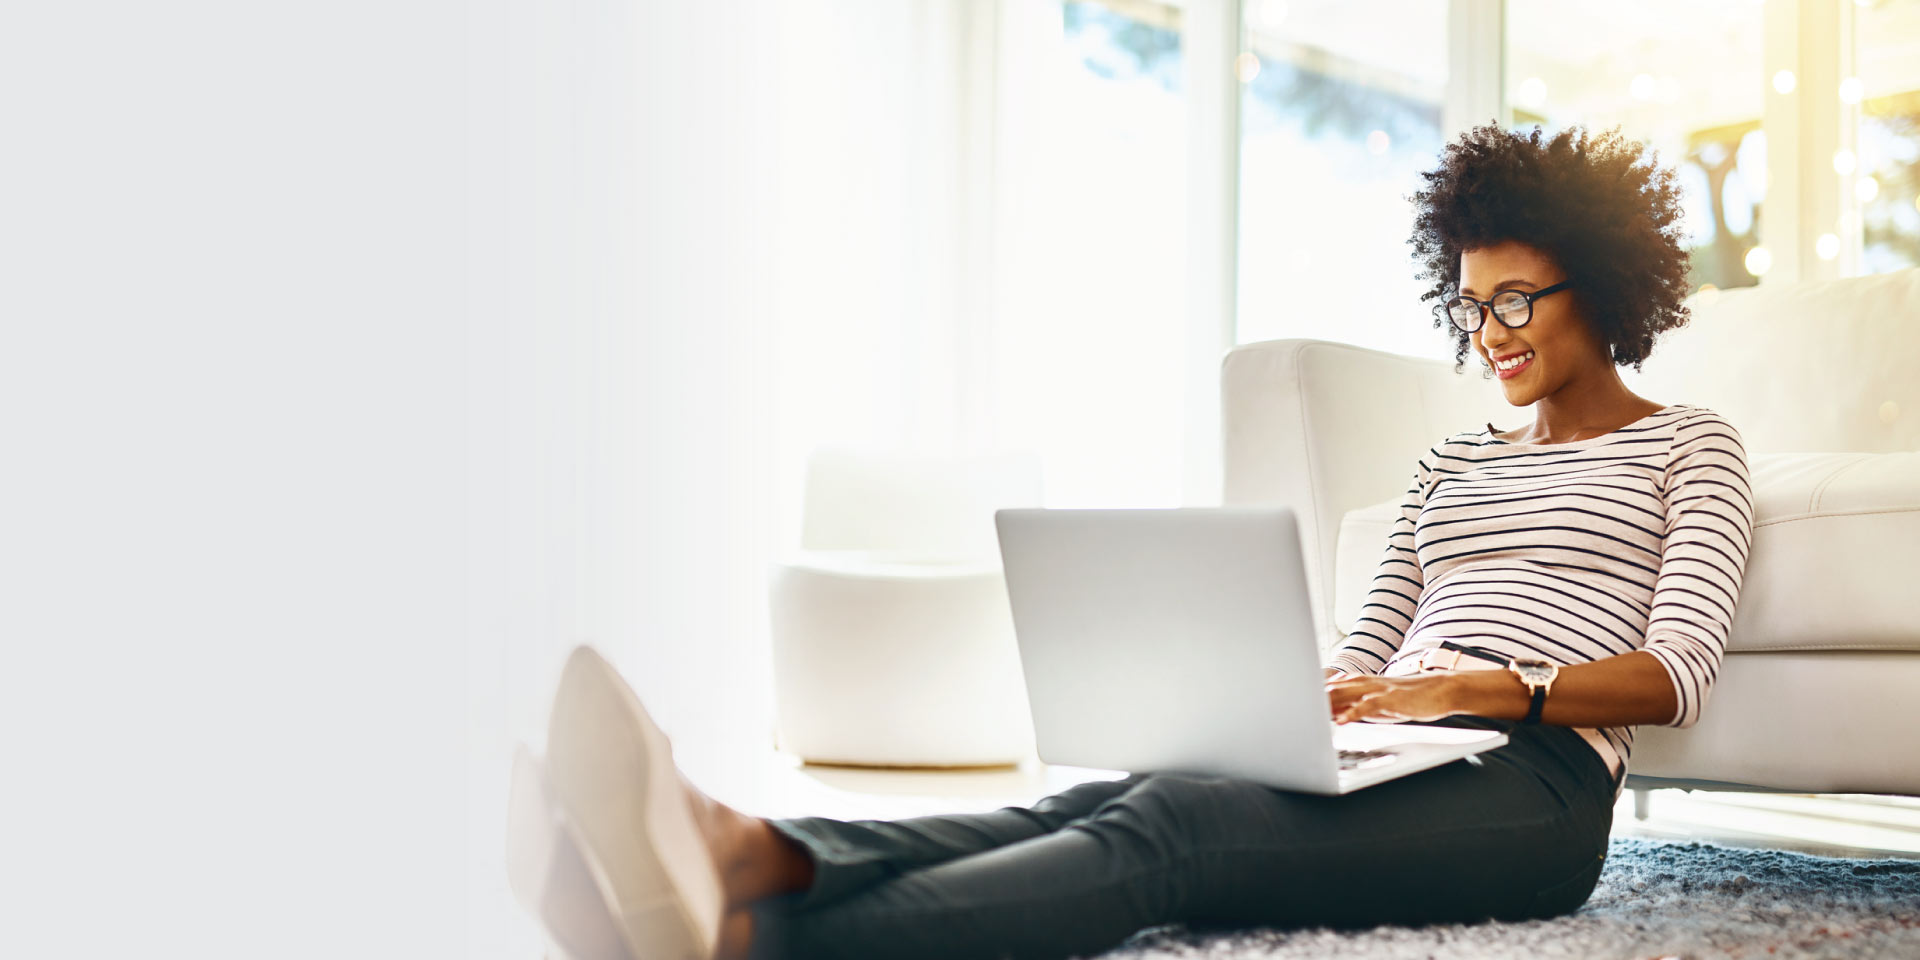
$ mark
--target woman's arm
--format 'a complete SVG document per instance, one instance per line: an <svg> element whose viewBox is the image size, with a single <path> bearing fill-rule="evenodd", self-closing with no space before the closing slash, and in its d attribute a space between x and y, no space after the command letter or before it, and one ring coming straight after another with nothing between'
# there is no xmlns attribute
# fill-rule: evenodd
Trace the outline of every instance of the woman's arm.
<svg viewBox="0 0 1920 960"><path fill-rule="evenodd" d="M1428 458L1438 461L1437 449L1429 449L1427 456L1418 460L1408 489L1405 493L1368 594L1354 629L1331 654L1327 673L1374 674L1398 651L1415 615L1424 586L1424 577L1415 548L1415 533L1432 469Z"/></svg>
<svg viewBox="0 0 1920 960"><path fill-rule="evenodd" d="M1527 687L1507 669L1470 669L1404 677L1355 676L1327 681L1332 717L1338 722L1361 720L1430 720L1457 714L1516 720L1524 718L1531 702ZM1678 710L1677 694L1666 669L1655 656L1640 650L1592 662L1561 667L1542 710L1541 723L1583 727L1604 727L1666 723Z"/></svg>
<svg viewBox="0 0 1920 960"><path fill-rule="evenodd" d="M1705 411L1679 424L1662 485L1669 504L1663 559L1656 587L1644 650L1664 666L1677 693L1676 714L1659 722L1682 729L1697 723L1718 674L1741 587L1752 535L1753 515L1749 468L1738 430L1718 415Z"/></svg>

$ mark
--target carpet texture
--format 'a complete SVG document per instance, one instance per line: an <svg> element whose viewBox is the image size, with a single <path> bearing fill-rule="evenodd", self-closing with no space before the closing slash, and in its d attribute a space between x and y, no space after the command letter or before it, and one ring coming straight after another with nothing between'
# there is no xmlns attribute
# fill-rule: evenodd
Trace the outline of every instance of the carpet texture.
<svg viewBox="0 0 1920 960"><path fill-rule="evenodd" d="M1178 923L1143 930L1098 960L1246 960L1250 958L1428 958L1435 960L1498 960L1502 958L1754 958L1759 957L1920 958L1920 860L1834 859L1791 852L1615 837L1597 888L1586 904L1573 914L1548 920L1411 927L1383 926L1364 931L1259 928L1233 932L1195 932Z"/></svg>

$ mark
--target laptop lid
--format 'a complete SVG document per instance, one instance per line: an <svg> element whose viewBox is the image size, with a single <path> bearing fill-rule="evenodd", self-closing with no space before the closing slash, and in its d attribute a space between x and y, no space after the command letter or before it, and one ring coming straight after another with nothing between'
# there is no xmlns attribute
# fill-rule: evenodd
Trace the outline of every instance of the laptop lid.
<svg viewBox="0 0 1920 960"><path fill-rule="evenodd" d="M1320 659L1314 636L1297 525L1292 510L1278 505L1147 509L1003 508L994 515L1039 756L1043 762L1117 770L1182 770L1242 777L1311 792L1340 793Z"/></svg>

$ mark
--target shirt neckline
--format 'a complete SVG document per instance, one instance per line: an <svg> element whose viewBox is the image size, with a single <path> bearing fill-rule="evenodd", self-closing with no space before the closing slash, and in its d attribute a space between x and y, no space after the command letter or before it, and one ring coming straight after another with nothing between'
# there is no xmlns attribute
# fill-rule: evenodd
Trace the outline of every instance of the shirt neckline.
<svg viewBox="0 0 1920 960"><path fill-rule="evenodd" d="M1585 439L1555 443L1544 443L1509 441L1499 438L1491 422L1487 423L1483 433L1496 443L1509 447L1524 448L1576 449L1606 441L1623 432L1639 432L1641 425L1656 417L1682 409L1686 405L1680 404L1670 404L1630 423L1607 433Z"/></svg>

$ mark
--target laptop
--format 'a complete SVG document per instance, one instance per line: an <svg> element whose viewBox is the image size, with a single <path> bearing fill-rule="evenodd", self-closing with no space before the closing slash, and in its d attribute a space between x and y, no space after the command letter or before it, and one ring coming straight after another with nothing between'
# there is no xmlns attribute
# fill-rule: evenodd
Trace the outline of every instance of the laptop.
<svg viewBox="0 0 1920 960"><path fill-rule="evenodd" d="M994 517L1039 758L1045 763L1131 772L1182 772L1243 778L1286 790L1327 795L1343 794L1501 746L1509 737L1502 731L1388 722L1333 723L1313 627L1297 524L1292 510L1275 505L1142 509L1002 508Z"/></svg>

